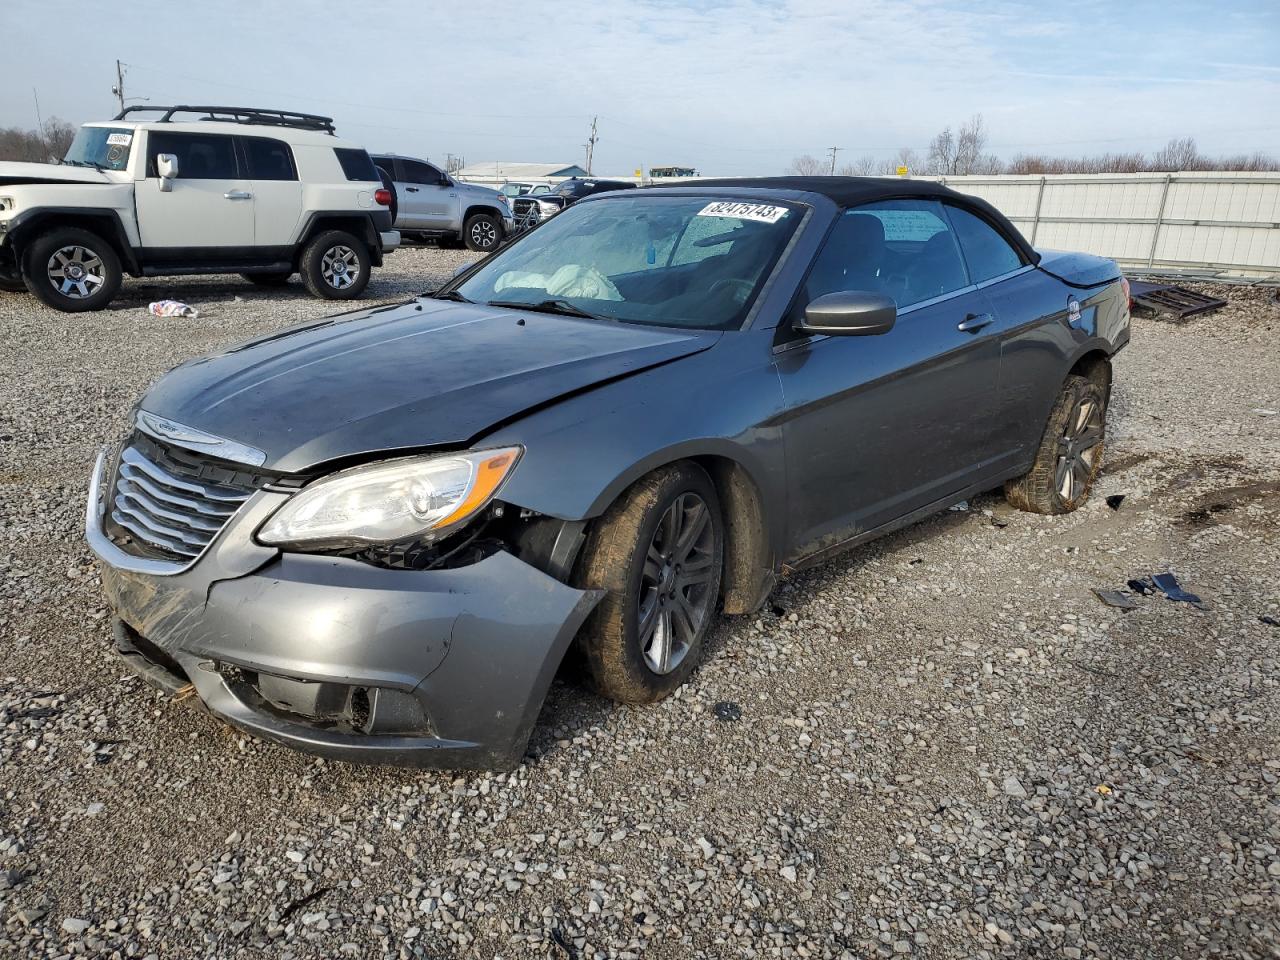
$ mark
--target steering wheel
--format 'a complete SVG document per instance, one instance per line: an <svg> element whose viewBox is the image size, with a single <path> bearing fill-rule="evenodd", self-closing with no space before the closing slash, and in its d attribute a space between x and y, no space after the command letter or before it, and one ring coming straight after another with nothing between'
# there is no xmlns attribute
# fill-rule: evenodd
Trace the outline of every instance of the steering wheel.
<svg viewBox="0 0 1280 960"><path fill-rule="evenodd" d="M732 291L731 295L739 303L745 302L746 298L750 295L754 287L754 283L745 279L735 278L724 278L712 285L710 292L714 294L724 291Z"/></svg>

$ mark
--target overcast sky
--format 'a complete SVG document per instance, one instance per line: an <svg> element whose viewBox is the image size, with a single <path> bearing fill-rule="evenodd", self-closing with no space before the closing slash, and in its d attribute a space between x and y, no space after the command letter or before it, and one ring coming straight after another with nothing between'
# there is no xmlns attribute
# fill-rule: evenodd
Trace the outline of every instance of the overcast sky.
<svg viewBox="0 0 1280 960"><path fill-rule="evenodd" d="M591 117L599 115L596 173L626 173L641 165L690 164L709 174L780 174L795 155L842 147L842 160L866 153L888 156L904 145L924 150L934 132L980 111L985 117L992 151L1007 158L1020 151L1074 155L1125 150L1153 151L1173 136L1192 135L1205 153L1280 151L1280 1L1076 0L1071 3L913 0L724 0L696 3L649 0L555 3L460 0L456 3L202 0L127 0L68 7L43 0L0 0L0 126L35 126L34 88L43 114L77 122L112 116L115 59L127 63L126 93L153 101L264 106L333 115L342 134L371 148L444 160L446 153L461 154L471 163L493 159L581 163Z"/></svg>

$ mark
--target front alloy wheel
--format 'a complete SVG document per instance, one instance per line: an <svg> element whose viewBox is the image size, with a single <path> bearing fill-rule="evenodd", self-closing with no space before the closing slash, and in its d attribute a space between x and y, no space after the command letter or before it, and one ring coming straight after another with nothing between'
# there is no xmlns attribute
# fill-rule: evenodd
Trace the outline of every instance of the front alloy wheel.
<svg viewBox="0 0 1280 960"><path fill-rule="evenodd" d="M654 533L646 554L637 604L637 630L645 661L653 672L660 675L669 674L678 667L700 636L704 625L712 613L715 599L710 590L713 578L718 579L716 541L707 504L698 494L690 492L679 496L666 510Z"/></svg>
<svg viewBox="0 0 1280 960"><path fill-rule="evenodd" d="M577 586L606 591L581 630L577 641L594 686L599 692L621 703L647 703L665 698L688 678L700 657L703 641L715 619L724 562L724 527L715 488L705 471L694 463L684 462L662 467L633 484L592 526L575 579Z"/></svg>
<svg viewBox="0 0 1280 960"><path fill-rule="evenodd" d="M81 312L99 309L107 305L118 290L123 280L123 272L119 258L112 247L100 237L84 229L67 227L54 229L40 237L27 248L24 261L24 276L28 289L45 304L63 312Z"/></svg>

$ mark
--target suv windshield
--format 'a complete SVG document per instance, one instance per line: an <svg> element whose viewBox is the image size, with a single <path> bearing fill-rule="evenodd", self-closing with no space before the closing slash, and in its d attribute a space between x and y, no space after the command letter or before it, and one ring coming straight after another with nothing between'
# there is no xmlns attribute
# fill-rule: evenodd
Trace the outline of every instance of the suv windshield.
<svg viewBox="0 0 1280 960"><path fill-rule="evenodd" d="M123 170L127 166L135 131L129 128L119 128L83 126L78 131L63 160L65 164L95 167L106 170Z"/></svg>
<svg viewBox="0 0 1280 960"><path fill-rule="evenodd" d="M597 318L632 323L706 329L732 329L740 327L757 294L800 219L800 209L791 204L717 200L710 197L661 197L646 193L642 196L617 195L574 205L504 251L493 256L454 291L469 300L486 304L545 306L552 301Z"/></svg>

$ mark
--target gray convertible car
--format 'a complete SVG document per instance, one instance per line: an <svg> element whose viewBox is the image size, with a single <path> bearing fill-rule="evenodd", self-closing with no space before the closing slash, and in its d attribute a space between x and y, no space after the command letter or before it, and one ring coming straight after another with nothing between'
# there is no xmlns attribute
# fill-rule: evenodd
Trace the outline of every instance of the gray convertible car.
<svg viewBox="0 0 1280 960"><path fill-rule="evenodd" d="M168 691L189 687L213 714L263 737L334 758L424 766L505 767L520 763L550 682L573 648L598 692L627 704L659 700L690 676L717 613L746 614L764 602L777 578L998 486L1024 510L1062 514L1082 504L1101 465L1112 356L1129 340L1128 287L1111 260L1035 249L991 205L928 182L877 179L784 178L703 182L590 197L461 273L436 295L300 325L179 366L153 386L135 408L132 434L100 457L91 479L85 527L113 610L116 648L141 674Z"/></svg>

